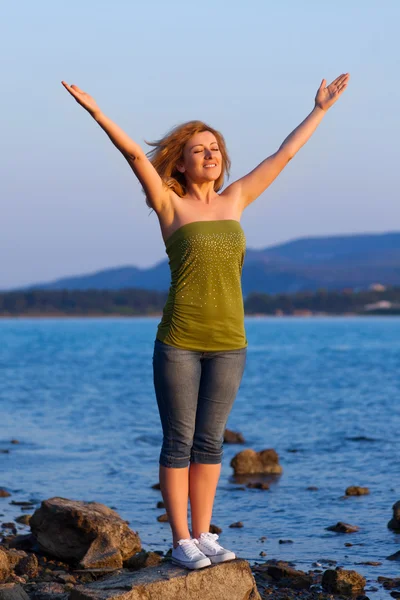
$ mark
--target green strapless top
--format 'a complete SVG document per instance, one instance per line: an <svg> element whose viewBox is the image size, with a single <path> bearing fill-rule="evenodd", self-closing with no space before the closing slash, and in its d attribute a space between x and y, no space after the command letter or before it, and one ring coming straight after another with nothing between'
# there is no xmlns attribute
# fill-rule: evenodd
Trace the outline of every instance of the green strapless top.
<svg viewBox="0 0 400 600"><path fill-rule="evenodd" d="M156 338L163 342L180 348L199 351L215 351L241 349L248 345L244 325L244 309L241 285L241 276L246 248L246 237L238 220L227 220L197 221L179 227L166 241L166 252L168 256L171 273L171 283L161 322L158 325Z"/></svg>

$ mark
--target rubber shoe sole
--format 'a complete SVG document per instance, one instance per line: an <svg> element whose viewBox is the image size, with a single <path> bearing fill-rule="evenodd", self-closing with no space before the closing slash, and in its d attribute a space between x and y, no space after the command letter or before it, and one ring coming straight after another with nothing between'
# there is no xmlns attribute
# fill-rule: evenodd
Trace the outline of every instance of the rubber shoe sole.
<svg viewBox="0 0 400 600"><path fill-rule="evenodd" d="M196 561L197 562L189 561L187 562L179 560L179 559L172 557L171 560L174 564L185 567L189 569L200 569L211 565L211 560L208 558L201 559Z"/></svg>
<svg viewBox="0 0 400 600"><path fill-rule="evenodd" d="M219 563L236 559L236 555L232 552L231 552L220 555L216 555L208 557L213 564L215 564Z"/></svg>

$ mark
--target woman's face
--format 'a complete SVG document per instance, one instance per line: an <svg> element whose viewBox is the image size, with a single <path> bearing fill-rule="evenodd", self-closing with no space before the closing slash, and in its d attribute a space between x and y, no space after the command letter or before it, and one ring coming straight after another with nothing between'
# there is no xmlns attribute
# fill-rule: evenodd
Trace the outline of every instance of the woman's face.
<svg viewBox="0 0 400 600"><path fill-rule="evenodd" d="M196 183L200 183L217 180L221 173L222 167L222 157L216 137L209 131L205 131L193 135L184 147L183 160L177 167L180 172L184 173L187 178Z"/></svg>

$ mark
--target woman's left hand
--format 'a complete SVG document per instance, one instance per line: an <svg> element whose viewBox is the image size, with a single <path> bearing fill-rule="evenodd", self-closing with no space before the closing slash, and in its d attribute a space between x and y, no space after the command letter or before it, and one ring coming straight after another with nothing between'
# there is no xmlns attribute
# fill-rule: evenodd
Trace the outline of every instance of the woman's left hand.
<svg viewBox="0 0 400 600"><path fill-rule="evenodd" d="M315 97L315 105L325 111L329 109L337 100L346 88L350 76L348 72L347 74L342 74L333 81L330 85L326 87L326 81L327 80L323 79Z"/></svg>

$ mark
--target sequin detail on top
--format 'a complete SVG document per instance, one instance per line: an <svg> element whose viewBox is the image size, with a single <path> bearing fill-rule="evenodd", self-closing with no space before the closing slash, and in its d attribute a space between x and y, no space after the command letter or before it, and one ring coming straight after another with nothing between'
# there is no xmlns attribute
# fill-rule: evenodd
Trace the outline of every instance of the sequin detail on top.
<svg viewBox="0 0 400 600"><path fill-rule="evenodd" d="M203 351L233 350L247 347L247 342L244 324L244 309L241 285L241 277L246 248L246 239L243 229L236 219L211 221L196 221L182 226L175 231L166 242L166 252L169 257L169 264L171 272L171 283L161 322L159 323L156 336L160 341L180 348Z"/></svg>

